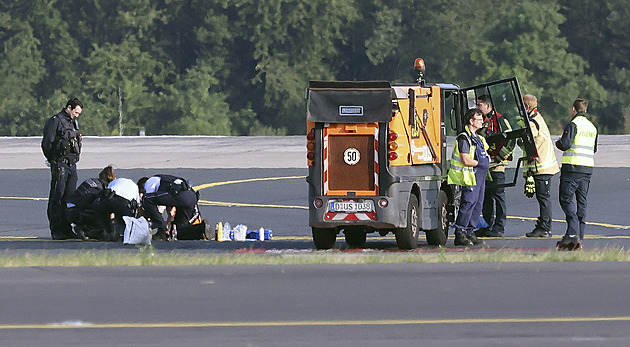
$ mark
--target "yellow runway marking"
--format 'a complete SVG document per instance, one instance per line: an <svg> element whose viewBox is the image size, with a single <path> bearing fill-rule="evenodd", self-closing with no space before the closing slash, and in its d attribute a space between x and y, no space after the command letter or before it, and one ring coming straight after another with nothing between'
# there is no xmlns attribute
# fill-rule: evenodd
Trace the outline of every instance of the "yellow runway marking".
<svg viewBox="0 0 630 347"><path fill-rule="evenodd" d="M112 329L137 328L185 328L190 327L194 328L205 327L282 327L293 326L297 327L312 326L376 326L399 325L421 325L444 324L486 324L509 323L513 324L562 322L569 323L598 322L625 322L630 321L630 316L615 316L611 317L565 317L531 318L481 318L459 319L418 319L364 320L341 320L299 321L229 322L178 322L144 323L102 323L74 322L51 324L8 324L0 325L0 330L31 329Z"/></svg>
<svg viewBox="0 0 630 347"><path fill-rule="evenodd" d="M27 240L35 240L38 238L36 237L29 237L11 236L0 236L0 241L8 241Z"/></svg>
<svg viewBox="0 0 630 347"><path fill-rule="evenodd" d="M46 201L49 199L47 198L28 197L4 197L0 196L0 200L27 200L42 201Z"/></svg>
<svg viewBox="0 0 630 347"><path fill-rule="evenodd" d="M205 184L193 187L193 189L198 190L204 189L206 188L218 186L231 184L246 183L264 181L268 181L288 179L294 179L305 178L305 176L284 176L282 177L273 177L259 178L245 179L229 181L217 182Z"/></svg>
<svg viewBox="0 0 630 347"><path fill-rule="evenodd" d="M592 225L605 227L610 228L614 228L629 229L630 227L630 226L626 226L607 223L591 222L586 222L587 225ZM531 220L535 221L538 219L535 217L528 217L512 216L508 216L506 217L510 219L514 219ZM566 221L564 220L554 219L551 221L556 222L566 223Z"/></svg>
<svg viewBox="0 0 630 347"><path fill-rule="evenodd" d="M277 240L284 241L312 241L312 237L310 236L275 236L274 234L273 239L275 241L279 241Z"/></svg>

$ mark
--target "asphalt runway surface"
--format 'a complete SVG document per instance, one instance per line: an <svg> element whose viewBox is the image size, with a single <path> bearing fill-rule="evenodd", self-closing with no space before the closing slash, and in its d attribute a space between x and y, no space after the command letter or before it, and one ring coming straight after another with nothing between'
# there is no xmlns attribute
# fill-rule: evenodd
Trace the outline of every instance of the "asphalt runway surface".
<svg viewBox="0 0 630 347"><path fill-rule="evenodd" d="M4 307L0 317L0 343L4 346L288 346L537 346L626 346L630 344L628 289L630 282L630 268L624 263L501 263L320 265L145 267L65 267L1 268L0 297Z"/></svg>
<svg viewBox="0 0 630 347"><path fill-rule="evenodd" d="M630 344L630 312L626 298L630 282L629 263L568 263L390 264L344 265L139 267L61 267L0 268L0 345L27 346L111 345L262 346L380 346L384 345L555 346L624 346ZM154 243L155 252L202 252L283 251L314 252L308 222L305 156L303 137L272 138L166 137L162 138L86 138L84 155L79 165L79 181L95 176L103 166L114 163L119 176L133 179L157 173L171 173L189 178L200 189L202 215L209 220L273 229L273 241L243 242L184 241ZM45 210L50 174L43 162L37 138L0 138L0 221L0 248L7 254L49 253L99 249L135 251L118 243L63 241L50 241ZM596 169L592 180L589 200L586 248L628 248L630 217L627 206L630 194L630 165L625 156L630 135L601 137ZM558 177L553 180L554 239L527 239L522 236L533 228L537 202L522 195L522 182L507 191L509 221L504 239L487 239L488 249L523 249L535 251L552 249L565 227L557 198ZM395 251L394 238L368 237L367 249ZM434 251L422 238L418 252ZM335 247L341 251L346 247L341 235ZM446 250L456 250L449 239Z"/></svg>

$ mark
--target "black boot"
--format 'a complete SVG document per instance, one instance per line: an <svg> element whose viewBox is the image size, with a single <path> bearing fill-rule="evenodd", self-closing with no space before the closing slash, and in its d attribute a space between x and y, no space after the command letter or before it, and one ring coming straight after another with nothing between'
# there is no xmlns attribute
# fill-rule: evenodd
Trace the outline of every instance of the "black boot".
<svg viewBox="0 0 630 347"><path fill-rule="evenodd" d="M111 219L110 221L108 230L106 230L105 241L114 242L119 241L120 239L120 235L118 229L118 224L115 219Z"/></svg>
<svg viewBox="0 0 630 347"><path fill-rule="evenodd" d="M526 237L539 238L549 238L552 236L552 232L550 230L546 230L536 227L534 230L525 234Z"/></svg>
<svg viewBox="0 0 630 347"><path fill-rule="evenodd" d="M467 237L472 243L474 245L484 245L485 243L484 241L479 239L475 234L476 233L470 233L472 234L468 234Z"/></svg>
<svg viewBox="0 0 630 347"><path fill-rule="evenodd" d="M582 246L580 238L575 235L566 235L559 241L558 241L556 246L557 250L564 251L570 251L581 250Z"/></svg>
<svg viewBox="0 0 630 347"><path fill-rule="evenodd" d="M455 238L454 243L455 246L472 246L473 244L473 242L462 232L460 232L455 234Z"/></svg>

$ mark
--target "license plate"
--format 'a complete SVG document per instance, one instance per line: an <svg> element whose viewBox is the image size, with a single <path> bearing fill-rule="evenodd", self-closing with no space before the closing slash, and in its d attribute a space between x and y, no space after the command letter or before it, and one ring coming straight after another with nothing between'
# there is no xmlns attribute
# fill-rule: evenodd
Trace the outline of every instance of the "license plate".
<svg viewBox="0 0 630 347"><path fill-rule="evenodd" d="M330 201L330 212L348 212L352 213L357 212L373 212L373 205L371 200L367 200L365 201Z"/></svg>

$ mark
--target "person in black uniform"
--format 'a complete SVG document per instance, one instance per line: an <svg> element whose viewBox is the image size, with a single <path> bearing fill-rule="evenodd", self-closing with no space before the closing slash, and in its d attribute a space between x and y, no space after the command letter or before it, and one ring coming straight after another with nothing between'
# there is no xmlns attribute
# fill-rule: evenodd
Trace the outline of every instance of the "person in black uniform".
<svg viewBox="0 0 630 347"><path fill-rule="evenodd" d="M118 241L124 237L125 223L123 216L138 217L138 212L140 201L139 189L135 182L126 178L117 178L108 184L107 188L103 190L93 205L96 211L102 226L100 235L95 238L107 241Z"/></svg>
<svg viewBox="0 0 630 347"><path fill-rule="evenodd" d="M70 224L66 218L65 211L67 199L75 191L78 178L77 177L76 163L79 161L81 149L81 136L76 118L82 113L83 105L79 99L73 98L68 101L64 109L49 119L45 124L41 146L43 153L50 165L51 171L51 183L47 211L52 240L78 238L73 232Z"/></svg>
<svg viewBox="0 0 630 347"><path fill-rule="evenodd" d="M67 199L66 208L66 217L69 222L74 225L74 233L84 239L89 238L99 238L98 235L102 234L102 226L99 220L99 216L93 205L95 201L112 181L117 179L113 168L110 164L100 172L98 178L91 178L80 184L72 195Z"/></svg>
<svg viewBox="0 0 630 347"><path fill-rule="evenodd" d="M158 232L152 237L156 240L167 240L169 237L166 233L172 234L172 225L176 225L179 239L183 239L184 235L182 232L192 225L201 222L201 219L197 203L199 198L197 193L192 188L191 184L186 179L169 175L161 174L150 177L143 177L138 181L138 185L142 199L142 206L146 215L151 222L152 228L156 228ZM175 214L171 225L165 221L162 215L158 210L158 206L166 206L169 213L174 206L175 208ZM198 236L187 236L191 239L197 239L202 237L204 227L202 225Z"/></svg>

